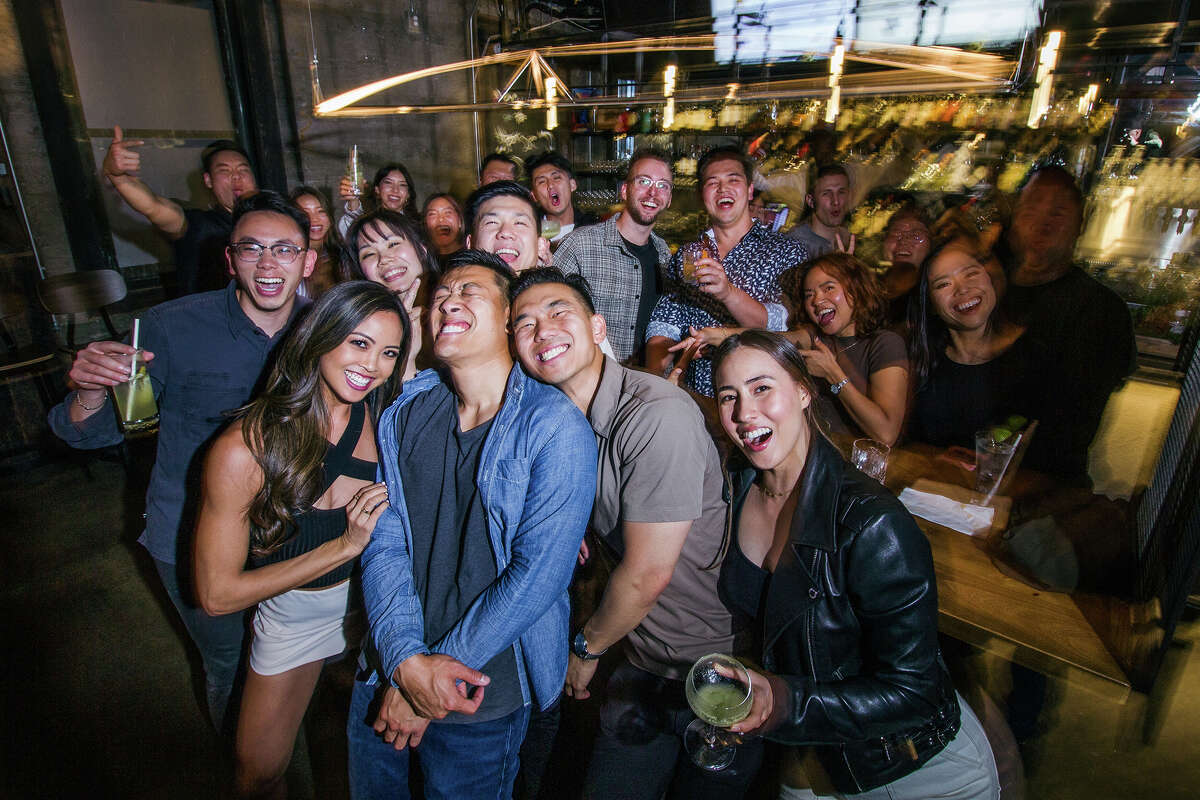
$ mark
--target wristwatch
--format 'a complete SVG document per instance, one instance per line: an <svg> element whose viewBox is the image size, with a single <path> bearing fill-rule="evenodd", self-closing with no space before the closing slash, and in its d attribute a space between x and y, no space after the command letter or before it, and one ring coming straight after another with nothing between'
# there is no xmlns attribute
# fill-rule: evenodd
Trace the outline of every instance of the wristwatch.
<svg viewBox="0 0 1200 800"><path fill-rule="evenodd" d="M846 385L850 383L850 379L847 377L837 383L830 386L830 390L832 395L838 395Z"/></svg>
<svg viewBox="0 0 1200 800"><path fill-rule="evenodd" d="M579 658L586 661L599 659L608 650L606 649L597 653L592 653L588 651L587 641L581 628L575 635L571 642L570 647L572 653Z"/></svg>

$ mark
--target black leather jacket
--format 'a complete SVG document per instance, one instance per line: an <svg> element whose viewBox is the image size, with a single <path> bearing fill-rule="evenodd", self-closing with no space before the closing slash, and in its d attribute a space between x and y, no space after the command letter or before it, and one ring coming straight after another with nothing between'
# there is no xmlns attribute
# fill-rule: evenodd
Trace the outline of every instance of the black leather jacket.
<svg viewBox="0 0 1200 800"><path fill-rule="evenodd" d="M757 616L761 664L782 679L775 681L778 725L766 737L788 744L812 746L839 792L857 793L889 783L918 769L953 739L959 727L959 708L953 685L940 654L937 637L938 614L934 570L929 544L907 511L886 489L845 462L836 449L821 436L815 436L808 454L789 542L772 576ZM739 458L730 468L733 532L756 471ZM738 608L731 570L728 557L720 579L723 599Z"/></svg>

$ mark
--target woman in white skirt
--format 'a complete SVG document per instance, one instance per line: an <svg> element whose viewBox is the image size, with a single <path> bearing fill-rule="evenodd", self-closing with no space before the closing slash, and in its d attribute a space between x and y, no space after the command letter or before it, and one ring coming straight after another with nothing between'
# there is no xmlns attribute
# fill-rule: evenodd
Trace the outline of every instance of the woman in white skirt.
<svg viewBox="0 0 1200 800"><path fill-rule="evenodd" d="M351 615L350 575L388 501L385 486L374 482L377 457L373 423L399 391L410 335L408 314L394 295L375 283L356 281L338 285L325 293L283 343L262 395L237 412L235 422L217 438L206 460L196 539L196 584L199 601L209 614L227 614L257 604L247 674L237 726L235 788L241 797L286 797L284 777L299 727L325 660L359 644L347 635Z"/></svg>

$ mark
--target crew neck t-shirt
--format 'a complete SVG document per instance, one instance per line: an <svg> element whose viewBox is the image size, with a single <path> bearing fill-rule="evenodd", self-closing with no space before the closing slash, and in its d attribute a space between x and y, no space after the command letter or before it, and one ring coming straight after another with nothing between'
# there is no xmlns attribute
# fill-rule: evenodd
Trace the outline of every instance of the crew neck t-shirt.
<svg viewBox="0 0 1200 800"><path fill-rule="evenodd" d="M835 355L839 365L856 389L864 394L868 393L871 374L888 367L899 366L909 370L909 363L905 343L902 337L890 330L881 329L866 337L834 337L819 335L820 339ZM861 436L863 433L840 399L831 393L831 386L828 381L818 379L819 391L817 402L817 410L830 433Z"/></svg>
<svg viewBox="0 0 1200 800"><path fill-rule="evenodd" d="M172 243L179 296L223 289L231 279L225 259L225 251L234 227L232 215L223 208L217 206L207 209L184 209L186 224L184 235Z"/></svg>
<svg viewBox="0 0 1200 800"><path fill-rule="evenodd" d="M634 244L621 235L622 242L641 264L641 288L635 325L634 342L643 343L645 338L645 331L658 298L661 292L659 272L659 253L653 242L649 240L641 245Z"/></svg>
<svg viewBox="0 0 1200 800"><path fill-rule="evenodd" d="M424 618L424 637L427 645L437 642L461 619L478 596L497 578L496 560L487 531L486 510L476 484L482 450L493 421L489 420L468 431L461 431L455 398L444 386L420 394L398 412L396 427L401 433L398 464L412 531L411 562L415 592L420 600ZM484 722L505 716L523 705L514 649L510 646L491 659L481 671L491 679L479 709L472 715L452 713L443 721L454 723Z"/></svg>

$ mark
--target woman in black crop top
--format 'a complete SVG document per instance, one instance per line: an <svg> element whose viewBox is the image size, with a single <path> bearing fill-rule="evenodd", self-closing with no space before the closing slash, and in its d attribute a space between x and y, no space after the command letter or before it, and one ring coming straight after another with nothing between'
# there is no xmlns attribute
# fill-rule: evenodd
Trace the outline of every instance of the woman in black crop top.
<svg viewBox="0 0 1200 800"><path fill-rule="evenodd" d="M358 644L345 633L350 598L349 575L387 504L386 487L374 482L376 455L373 423L399 392L402 368L410 339L408 316L399 299L379 285L355 280L328 290L284 341L262 394L236 413L235 421L216 439L206 459L195 543L196 590L201 605L210 615L232 613L258 604L236 738L236 789L239 796L284 796L283 778L301 720L326 659Z"/></svg>

